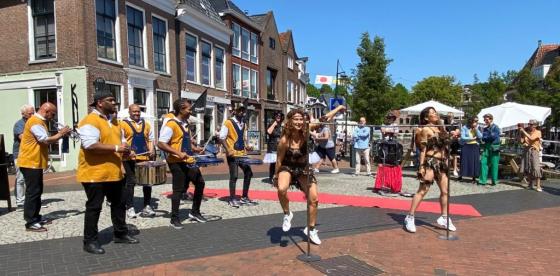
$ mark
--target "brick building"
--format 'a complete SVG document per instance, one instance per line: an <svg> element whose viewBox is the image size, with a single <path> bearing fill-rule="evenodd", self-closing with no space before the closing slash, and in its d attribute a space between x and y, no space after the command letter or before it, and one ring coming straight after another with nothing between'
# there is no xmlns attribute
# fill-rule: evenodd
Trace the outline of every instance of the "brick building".
<svg viewBox="0 0 560 276"><path fill-rule="evenodd" d="M233 33L222 20L212 4L207 0L181 0L177 12L177 23L179 31L177 53L180 58L179 63L180 67L179 82L182 86L181 97L196 100L203 91L207 91L207 104L204 114L197 114L200 123L197 124L197 141L204 141L216 133L227 117L231 101L229 96L232 85L229 77L231 70L231 62L230 39Z"/></svg>

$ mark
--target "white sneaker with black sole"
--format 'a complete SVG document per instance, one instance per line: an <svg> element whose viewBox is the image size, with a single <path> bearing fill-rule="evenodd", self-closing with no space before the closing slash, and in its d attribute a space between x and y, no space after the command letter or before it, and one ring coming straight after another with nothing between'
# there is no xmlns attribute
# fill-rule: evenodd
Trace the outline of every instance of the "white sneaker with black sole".
<svg viewBox="0 0 560 276"><path fill-rule="evenodd" d="M291 221L293 217L293 214L290 210L289 214L285 214L283 220L282 228L283 232L288 232L291 228Z"/></svg>
<svg viewBox="0 0 560 276"><path fill-rule="evenodd" d="M151 207L152 206L149 205L145 206L141 213L141 216L144 217L155 217L156 213L155 212Z"/></svg>

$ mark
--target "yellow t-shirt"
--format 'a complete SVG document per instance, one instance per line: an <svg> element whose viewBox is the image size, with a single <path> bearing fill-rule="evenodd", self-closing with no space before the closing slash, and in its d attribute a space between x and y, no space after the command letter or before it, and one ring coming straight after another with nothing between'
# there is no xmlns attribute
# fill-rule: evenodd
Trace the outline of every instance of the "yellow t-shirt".
<svg viewBox="0 0 560 276"><path fill-rule="evenodd" d="M239 137L233 122L231 121L233 120L227 120L224 122L224 126L228 128L228 133L225 142L228 152L231 156L235 157L247 155L245 149L237 150L235 148L235 144L238 140L240 138L240 139L244 139L244 137L240 137ZM246 126L246 125L244 125L244 127L241 131L241 132L243 136Z"/></svg>
<svg viewBox="0 0 560 276"><path fill-rule="evenodd" d="M87 150L82 147L79 153L79 161L77 173L77 178L78 182L86 183L93 182L107 182L120 181L123 177L121 166L122 159L121 154L114 152L110 153L104 152L98 152ZM99 143L113 145L121 145L121 127L115 117L110 122L100 114L92 112L79 122L79 127L89 125L95 128L99 131Z"/></svg>
<svg viewBox="0 0 560 276"><path fill-rule="evenodd" d="M165 126L170 128L173 132L169 144L174 150L182 151L182 145L184 137L183 129L190 137L190 130L187 128L183 128L179 122L175 119L171 119L167 121ZM188 164L192 164L196 162L195 158L192 156L188 156L186 159L182 160L172 154L167 154L167 163L175 163L184 162ZM192 140L192 135L191 138Z"/></svg>
<svg viewBox="0 0 560 276"><path fill-rule="evenodd" d="M37 125L45 128L45 130L49 130L47 126L46 121L40 118L36 115L32 116L26 121L22 135L22 139L20 143L20 150L17 162L18 167L24 168L39 169L46 169L48 166L48 145L40 144L36 138L33 134L31 130L32 127Z"/></svg>
<svg viewBox="0 0 560 276"><path fill-rule="evenodd" d="M137 133L142 131L142 125L145 124L143 134L145 139L146 145L146 149L150 150L149 149L148 144L154 142L150 140L149 135L151 128L150 123L143 121L143 124L139 124L133 121L121 120L119 123L123 131L123 133L128 145L132 147L132 141L134 134L134 132L130 125L131 123ZM137 156L133 159L140 161L144 161L149 160L149 156L146 154ZM141 153L140 151L135 153Z"/></svg>

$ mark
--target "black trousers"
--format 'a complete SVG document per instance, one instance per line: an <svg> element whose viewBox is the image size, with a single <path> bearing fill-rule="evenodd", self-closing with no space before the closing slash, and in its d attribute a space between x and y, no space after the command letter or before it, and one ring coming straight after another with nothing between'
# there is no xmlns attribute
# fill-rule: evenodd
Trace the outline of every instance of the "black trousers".
<svg viewBox="0 0 560 276"><path fill-rule="evenodd" d="M124 201L126 210L134 206L134 188L138 183L135 175L136 161L134 160L130 160L126 161L123 161L123 166L125 170L125 182L123 194ZM143 207L150 205L152 191L152 187L144 185L143 188L143 194L144 198L143 203Z"/></svg>
<svg viewBox="0 0 560 276"><path fill-rule="evenodd" d="M196 214L199 213L205 186L205 182L198 167L190 167L185 163L181 162L179 163L168 163L173 178L172 183L172 187L173 191L171 199L172 203L171 214L171 219L179 219L179 210L180 200L182 196L188 188L189 182L192 182L195 186L193 201L191 212Z"/></svg>
<svg viewBox="0 0 560 276"><path fill-rule="evenodd" d="M41 220L40 210L41 208L41 198L43 191L43 169L38 169L24 168L20 167L20 170L24 177L26 187L25 194L24 210L23 215L26 222L25 226L27 227Z"/></svg>
<svg viewBox="0 0 560 276"><path fill-rule="evenodd" d="M229 176L230 178L229 183L230 197L235 197L236 185L238 177L238 167L241 168L244 174L243 191L242 197L248 197L248 193L252 176L254 176L250 165L238 163L234 157L227 157L227 161L229 170Z"/></svg>
<svg viewBox="0 0 560 276"><path fill-rule="evenodd" d="M276 163L270 163L269 168L269 178L272 180L274 176L275 172L275 169Z"/></svg>
<svg viewBox="0 0 560 276"><path fill-rule="evenodd" d="M87 197L86 208L84 220L84 243L98 241L98 223L100 214L102 209L103 203L105 196L111 203L111 218L113 225L114 236L121 237L129 233L125 220L125 210L124 203L122 200L122 194L124 181L119 181L115 182L82 183Z"/></svg>

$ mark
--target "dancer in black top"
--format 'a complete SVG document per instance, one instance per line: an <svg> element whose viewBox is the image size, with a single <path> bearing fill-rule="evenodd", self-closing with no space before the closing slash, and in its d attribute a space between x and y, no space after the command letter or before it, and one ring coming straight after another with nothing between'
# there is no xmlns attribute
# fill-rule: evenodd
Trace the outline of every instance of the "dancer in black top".
<svg viewBox="0 0 560 276"><path fill-rule="evenodd" d="M305 227L304 232L314 244L320 245L321 241L318 236L318 232L315 227L317 215L318 199L317 181L309 167L309 159L308 139L310 136L309 130L316 130L319 126L318 122L310 123L307 128L305 121L307 114L301 109L294 109L289 112L287 116L287 120L278 145L276 171L273 183L277 186L279 200L284 213L282 230L285 232L290 231L293 214L289 209L289 200L287 196L287 191L290 185L294 185L304 192L308 196L309 212L309 229ZM341 105L323 117L321 121L330 121L338 111L343 111L345 107Z"/></svg>

